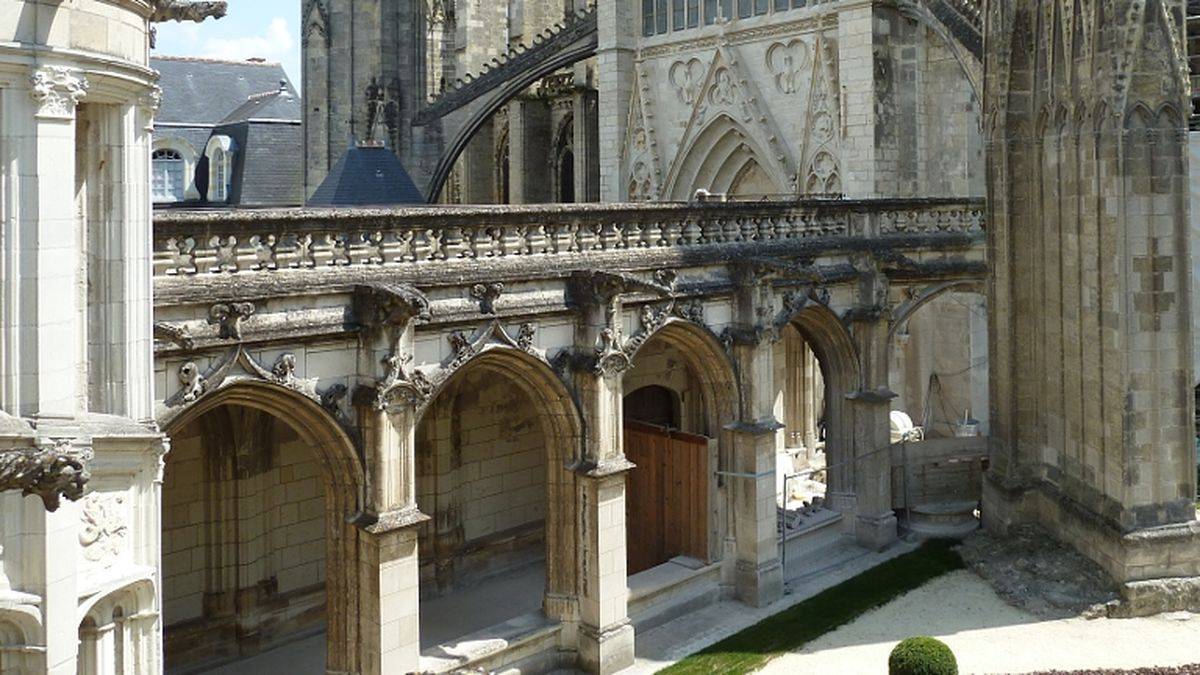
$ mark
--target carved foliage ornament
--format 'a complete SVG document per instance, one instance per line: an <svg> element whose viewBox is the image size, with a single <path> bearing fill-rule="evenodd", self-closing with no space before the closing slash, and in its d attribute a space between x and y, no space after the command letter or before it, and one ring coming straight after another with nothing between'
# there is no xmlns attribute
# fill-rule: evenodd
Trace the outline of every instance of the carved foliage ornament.
<svg viewBox="0 0 1200 675"><path fill-rule="evenodd" d="M78 501L83 495L86 484L90 476L80 458L56 448L23 448L0 451L0 491L19 490L24 495L39 495L48 511L54 512L59 508L62 496L72 501Z"/></svg>
<svg viewBox="0 0 1200 675"><path fill-rule="evenodd" d="M494 282L483 284L477 284L473 286L470 292L471 297L478 301L481 313L487 315L495 315L495 302L498 300L504 289L504 284L499 282Z"/></svg>
<svg viewBox="0 0 1200 675"><path fill-rule="evenodd" d="M83 500L80 514L81 526L78 537L84 559L107 567L112 565L122 552L128 531L125 519L125 497L121 494L109 494L93 493Z"/></svg>
<svg viewBox="0 0 1200 675"><path fill-rule="evenodd" d="M172 417L182 409L224 386L246 380L268 382L294 391L319 404L337 417L341 414L337 406L346 391L344 385L334 385L324 391L317 391L318 378L301 378L296 376L297 360L293 353L282 353L269 368L263 366L247 352L243 346L239 345L231 351L208 374L203 374L196 362L188 361L179 368L179 377L182 387L178 392L166 401L165 405L170 412L166 417Z"/></svg>
<svg viewBox="0 0 1200 675"><path fill-rule="evenodd" d="M404 355L400 358L389 357L390 374L384 381L380 382L370 403L377 409L384 409L398 399L419 409L429 403L435 391L472 360L490 349L501 348L515 349L526 353L546 363L544 352L534 346L536 326L528 322L521 325L515 337L508 332L498 320L494 320L470 336L462 331L453 331L446 335L452 350L451 356L435 370L428 374L411 366L412 355Z"/></svg>
<svg viewBox="0 0 1200 675"><path fill-rule="evenodd" d="M78 102L85 97L88 89L87 80L80 71L62 66L43 66L33 71L30 77L31 95L38 107L37 116L42 118L73 119Z"/></svg>

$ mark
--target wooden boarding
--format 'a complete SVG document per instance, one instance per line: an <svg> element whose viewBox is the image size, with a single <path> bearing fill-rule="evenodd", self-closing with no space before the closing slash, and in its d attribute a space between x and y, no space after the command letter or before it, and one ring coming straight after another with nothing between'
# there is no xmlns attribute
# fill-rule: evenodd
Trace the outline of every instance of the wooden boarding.
<svg viewBox="0 0 1200 675"><path fill-rule="evenodd" d="M668 561L673 557L683 555L705 561L707 553L708 438L628 420L624 428L625 455L636 467L627 476L626 511L627 553L627 574L635 574Z"/></svg>

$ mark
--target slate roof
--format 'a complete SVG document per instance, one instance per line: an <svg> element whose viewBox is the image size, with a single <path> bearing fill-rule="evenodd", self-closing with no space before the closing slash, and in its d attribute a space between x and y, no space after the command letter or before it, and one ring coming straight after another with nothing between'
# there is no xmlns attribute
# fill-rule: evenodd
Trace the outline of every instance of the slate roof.
<svg viewBox="0 0 1200 675"><path fill-rule="evenodd" d="M359 144L350 147L330 172L308 201L308 206L320 207L341 206L381 206L405 204L426 204L425 200L400 161L392 151L382 145L375 146Z"/></svg>
<svg viewBox="0 0 1200 675"><path fill-rule="evenodd" d="M243 122L280 121L300 123L302 117L301 102L287 87L277 87L276 90L252 95L238 107L231 112L221 121L221 125Z"/></svg>
<svg viewBox="0 0 1200 675"><path fill-rule="evenodd" d="M233 111L239 108L253 95L280 90L280 80L287 82L288 92L298 100L298 95L280 64L243 61L227 61L207 59L157 56L150 59L151 67L161 73L159 85L164 91L162 105L156 117L156 123L206 125L218 125ZM293 119L300 122L302 112L297 104Z"/></svg>

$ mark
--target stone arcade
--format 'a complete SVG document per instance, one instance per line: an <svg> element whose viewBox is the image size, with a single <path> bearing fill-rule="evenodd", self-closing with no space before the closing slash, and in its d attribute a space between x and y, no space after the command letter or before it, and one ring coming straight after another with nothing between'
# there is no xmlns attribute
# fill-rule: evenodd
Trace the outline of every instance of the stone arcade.
<svg viewBox="0 0 1200 675"><path fill-rule="evenodd" d="M157 97L147 59L152 21L223 14L221 3L27 0L0 5L0 315L0 672L121 673L201 670L299 640L322 642L325 672L377 674L466 668L616 672L632 663L638 634L724 597L762 608L779 599L790 570L818 567L823 543L843 537L871 550L890 546L900 531L972 526L978 505L989 528L1036 521L1102 564L1124 587L1129 613L1200 605L1192 423L1182 1L1103 0L1094 3L906 1L624 0L600 3L304 2L306 166L311 191L354 133L379 130L431 196L443 202L563 200L568 175L577 205L183 211L149 215L150 130Z"/></svg>

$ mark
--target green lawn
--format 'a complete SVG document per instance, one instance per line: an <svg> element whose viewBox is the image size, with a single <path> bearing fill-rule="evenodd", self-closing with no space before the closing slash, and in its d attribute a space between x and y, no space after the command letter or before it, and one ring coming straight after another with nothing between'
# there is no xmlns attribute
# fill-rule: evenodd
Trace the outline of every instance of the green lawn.
<svg viewBox="0 0 1200 675"><path fill-rule="evenodd" d="M754 671L779 655L799 649L812 640L845 624L871 609L885 604L897 597L945 573L963 568L963 560L952 550L953 542L930 541L917 550L884 563L706 648L659 672L666 675L715 674L738 674Z"/></svg>

